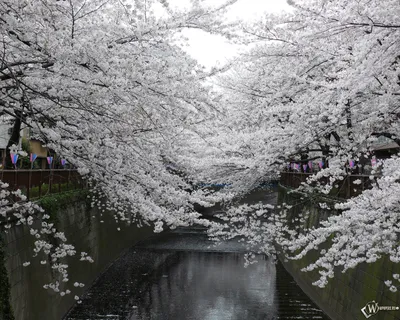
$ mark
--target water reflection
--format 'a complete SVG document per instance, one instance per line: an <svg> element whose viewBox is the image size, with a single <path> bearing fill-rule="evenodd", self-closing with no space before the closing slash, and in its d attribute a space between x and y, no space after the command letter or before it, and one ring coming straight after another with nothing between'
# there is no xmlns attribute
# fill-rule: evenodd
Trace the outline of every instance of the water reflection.
<svg viewBox="0 0 400 320"><path fill-rule="evenodd" d="M149 287L145 284L138 289L143 294L137 298L138 308L132 310L127 319L188 319L221 320L228 319L232 320L255 319L273 319L276 314L276 307L274 307L275 275L275 264L265 260L245 268L242 254L228 253L230 254L195 252L191 253L177 252L162 267L162 276Z"/></svg>
<svg viewBox="0 0 400 320"><path fill-rule="evenodd" d="M215 248L210 246L201 230L185 230L160 235L132 249L116 261L96 282L85 295L81 304L77 304L64 319L69 320L85 319L132 320L264 320L287 319L328 319L299 288L291 277L280 264L276 264L262 256L257 257L258 262L244 269L244 254L242 246L234 241Z"/></svg>

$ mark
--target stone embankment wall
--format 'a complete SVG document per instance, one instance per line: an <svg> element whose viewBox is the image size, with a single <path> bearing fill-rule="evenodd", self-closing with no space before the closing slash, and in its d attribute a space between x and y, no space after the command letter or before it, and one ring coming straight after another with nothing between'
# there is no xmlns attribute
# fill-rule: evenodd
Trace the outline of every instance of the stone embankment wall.
<svg viewBox="0 0 400 320"><path fill-rule="evenodd" d="M139 241L151 235L152 229L148 227L144 228L138 228L132 225L116 224L112 216L106 213L101 214L97 209L89 208L85 194L71 194L66 196L61 194L42 201L47 213L51 210L51 219L60 231L64 231L69 243L75 246L77 253L75 257L68 258L68 269L70 282L62 289L71 289L71 294L62 297L51 290L44 290L43 285L54 280L54 273L50 265L48 256L43 255L32 259L34 238L25 226L13 226L6 234L3 228L1 232L2 242L0 246L0 276L8 273L8 280L9 290L3 290L7 284L5 277L0 278L0 298L0 320L7 320L11 319L20 320L60 320L75 302L74 296L82 294L99 275L106 269L108 265L121 255L123 251L129 248ZM94 259L94 263L79 260L82 251L87 253ZM85 288L76 288L72 285L76 282L85 283ZM31 261L30 265L25 268L22 264L27 261ZM14 317L6 314L11 307ZM43 265L40 261L48 261ZM40 223L39 217L35 223Z"/></svg>
<svg viewBox="0 0 400 320"><path fill-rule="evenodd" d="M377 302L379 306L395 306L400 308L400 292L393 293L389 289L383 282L387 280L393 280L392 274L400 274L400 265L393 263L387 258L383 258L372 264L363 263L354 269L349 270L345 273L337 270L333 279L330 279L329 284L323 289L312 285L313 282L319 279L318 271L308 272L301 272L300 270L315 261L318 252L314 251L308 253L302 260L286 260L281 255L280 259L299 285L308 296L333 320L362 320L366 319L361 310L369 302L373 301ZM288 193L288 189L280 186L279 190L278 203L285 203L294 205L288 214L289 225L297 217L306 210L310 212L309 217L304 226L317 226L321 220L325 219L330 215L337 213L319 208L317 203L308 203L303 200L299 194L293 193ZM369 319L384 320L400 320L400 310L397 311L380 311ZM302 202L299 206L294 204Z"/></svg>

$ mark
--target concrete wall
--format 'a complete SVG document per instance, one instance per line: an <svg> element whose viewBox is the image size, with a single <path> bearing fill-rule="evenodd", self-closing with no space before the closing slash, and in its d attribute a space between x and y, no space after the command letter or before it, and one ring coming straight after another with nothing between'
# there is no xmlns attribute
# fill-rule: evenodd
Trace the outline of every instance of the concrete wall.
<svg viewBox="0 0 400 320"><path fill-rule="evenodd" d="M48 260L48 256L43 256L32 259L32 252L33 238L26 227L22 226L14 227L7 232L2 231L3 239L3 248L5 255L5 265L8 272L11 298L11 304L16 320L60 320L74 303L74 294L81 295L85 289L72 287L74 282L81 282L86 284L86 289L100 275L111 262L118 258L121 253L139 241L152 234L152 228L138 228L134 226L117 225L111 215L105 213L102 217L96 209L90 209L80 197L71 199L67 205L61 205L52 219L60 230L65 231L68 242L73 244L77 251L77 257L68 259L70 283L65 287L73 292L69 295L62 297L51 290L43 290L43 284L51 282L53 274L49 264L41 265L40 260ZM94 259L95 263L83 262L79 261L80 251L85 251ZM32 261L30 266L26 267L21 266L26 261ZM121 231L117 231L117 227L121 227Z"/></svg>
<svg viewBox="0 0 400 320"><path fill-rule="evenodd" d="M318 252L313 251L300 260L292 260L286 261L281 255L280 259L302 289L312 300L334 320L359 320L366 319L361 310L368 302L375 301L381 306L396 306L400 307L400 292L392 293L383 281L392 279L392 274L396 273L400 274L400 265L393 263L387 258L380 259L376 263L370 264L363 263L354 269L348 271L344 274L339 270L335 271L335 276L324 289L319 288L312 285L313 282L319 279L318 271L310 272L300 272L302 268L314 262ZM323 210L310 203L304 203L299 206L295 206L289 211L288 218L290 225L292 219L296 218L301 212L307 210L312 212L304 225L311 226L317 226L321 220L325 219L329 215L338 213L330 211ZM293 193L288 194L286 189L280 188L279 193L278 202L283 203L294 204L300 201L300 196ZM400 310L398 311L380 311L369 319L373 320L391 320L400 319Z"/></svg>

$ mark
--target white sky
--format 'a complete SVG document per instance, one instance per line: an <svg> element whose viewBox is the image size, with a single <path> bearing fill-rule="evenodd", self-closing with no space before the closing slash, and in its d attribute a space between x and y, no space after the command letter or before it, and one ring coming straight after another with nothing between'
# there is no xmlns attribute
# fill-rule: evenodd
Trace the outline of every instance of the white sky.
<svg viewBox="0 0 400 320"><path fill-rule="evenodd" d="M234 57L238 52L238 46L230 44L219 36L211 35L199 30L188 30L185 34L189 39L190 47L184 49L202 64L209 68L218 62L223 63L228 59ZM261 18L264 12L274 13L278 13L286 10L290 10L290 6L286 2L286 0L240 0L231 7L227 15L228 20L238 18L245 21L253 21ZM171 0L170 3L174 6L184 6L185 0ZM210 3L218 2L209 0Z"/></svg>

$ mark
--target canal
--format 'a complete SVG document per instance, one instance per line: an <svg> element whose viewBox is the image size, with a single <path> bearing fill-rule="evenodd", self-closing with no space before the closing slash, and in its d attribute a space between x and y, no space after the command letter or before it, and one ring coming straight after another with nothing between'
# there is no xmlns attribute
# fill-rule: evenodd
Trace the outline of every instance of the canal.
<svg viewBox="0 0 400 320"><path fill-rule="evenodd" d="M256 257L259 262L244 268L244 254L246 250L242 243L231 241L215 246L208 240L204 229L193 227L186 229L179 229L159 234L133 247L110 266L106 272L98 278L82 299L81 304L76 304L64 318L64 320L92 319L127 320L233 320L321 319L330 320L304 293L281 265L263 256Z"/></svg>

